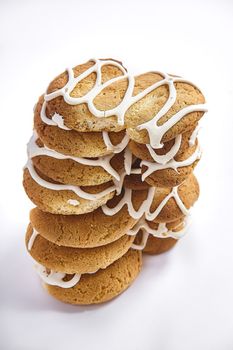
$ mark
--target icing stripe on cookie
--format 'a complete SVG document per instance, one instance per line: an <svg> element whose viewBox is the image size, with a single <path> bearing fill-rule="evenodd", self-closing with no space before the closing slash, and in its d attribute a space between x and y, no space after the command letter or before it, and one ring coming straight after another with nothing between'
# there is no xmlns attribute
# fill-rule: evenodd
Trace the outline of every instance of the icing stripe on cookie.
<svg viewBox="0 0 233 350"><path fill-rule="evenodd" d="M112 116L116 116L119 125L124 125L125 114L128 109L134 104L156 89L164 85L167 85L169 90L169 96L165 104L154 117L150 120L137 126L137 130L147 130L152 148L160 148L163 146L161 141L166 132L177 123L185 116L193 112L206 112L207 108L205 104L188 105L176 113L163 124L159 126L158 121L169 111L176 101L176 91L175 82L188 83L189 85L196 86L192 83L187 81L182 78L172 76L168 74L159 72L152 72L161 75L163 79L153 84L133 97L133 93L135 82L134 76L127 73L125 69L118 62L111 60L104 60L92 59L94 65L75 78L74 75L73 69L67 69L68 73L68 81L64 87L44 96L45 100L41 112L41 117L44 122L55 124L58 126L61 121L62 117L59 115L59 123L52 116L52 121L46 117L46 101L49 101L59 96L63 97L66 103L72 105L76 105L86 103L91 113L98 118L104 118ZM128 79L128 85L124 96L121 102L114 108L106 111L98 110L94 105L94 99L104 89L114 83L123 79ZM85 95L81 97L72 97L70 94L77 84L93 72L96 72L96 81L92 89ZM102 79L101 68L106 65L110 65L118 67L122 71L123 75L111 79L104 83L101 83ZM64 122L61 127L64 128Z"/></svg>
<svg viewBox="0 0 233 350"><path fill-rule="evenodd" d="M150 175L154 172L159 171L157 170L162 170L170 168L178 172L178 168L192 165L196 160L200 159L201 155L201 151L200 146L198 146L195 151L190 157L185 160L181 161L176 161L174 158L164 164L153 163L148 161L142 161L140 165L142 166L143 165L147 167L147 169L142 175L142 181L143 181Z"/></svg>

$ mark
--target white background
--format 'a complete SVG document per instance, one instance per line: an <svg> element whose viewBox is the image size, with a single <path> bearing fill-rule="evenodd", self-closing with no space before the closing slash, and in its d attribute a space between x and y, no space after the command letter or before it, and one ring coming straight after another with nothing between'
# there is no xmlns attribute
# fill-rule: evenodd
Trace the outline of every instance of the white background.
<svg viewBox="0 0 233 350"><path fill-rule="evenodd" d="M4 350L93 349L195 350L199 349L224 350L233 349L233 232L232 228L233 174L233 56L232 47L233 25L233 1L165 1L135 1L119 0L111 1L14 1L0 0L0 95L1 189L0 300L0 348ZM26 143L31 133L33 113L32 109L39 95L43 93L51 79L69 66L83 62L92 57L113 57L121 60L136 73L154 69L177 74L193 81L202 88L208 100L209 112L204 119L201 137L204 154L197 170L201 186L201 197L193 212L193 225L187 234L170 253L155 257L145 257L143 271L131 288L118 298L102 306L86 307L74 307L60 303L50 297L43 291L24 247L24 234L28 219L28 212L32 205L26 197L21 186L22 173L21 169L26 160Z"/></svg>

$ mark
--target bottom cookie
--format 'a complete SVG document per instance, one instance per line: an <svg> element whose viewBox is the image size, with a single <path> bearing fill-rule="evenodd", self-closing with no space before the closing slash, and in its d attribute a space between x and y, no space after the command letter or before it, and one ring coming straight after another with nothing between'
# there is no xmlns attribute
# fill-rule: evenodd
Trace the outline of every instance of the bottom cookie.
<svg viewBox="0 0 233 350"><path fill-rule="evenodd" d="M61 301L72 304L81 305L86 305L102 303L112 299L120 294L129 287L138 275L141 269L142 261L141 252L130 249L126 254L105 269L102 269L93 274L83 274L77 284L70 288L64 288L44 283L44 286L50 295ZM74 276L72 275L66 275L64 280L68 280Z"/></svg>
<svg viewBox="0 0 233 350"><path fill-rule="evenodd" d="M144 246L143 253L144 253L152 255L160 254L165 252L171 249L178 241L177 239L171 238L159 238L151 236L149 236L145 248Z"/></svg>

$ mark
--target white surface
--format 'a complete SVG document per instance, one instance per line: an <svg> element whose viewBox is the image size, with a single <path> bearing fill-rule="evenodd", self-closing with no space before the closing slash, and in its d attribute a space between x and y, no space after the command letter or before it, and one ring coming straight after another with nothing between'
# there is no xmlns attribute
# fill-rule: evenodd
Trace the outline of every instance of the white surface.
<svg viewBox="0 0 233 350"><path fill-rule="evenodd" d="M194 350L198 349L225 350L233 348L233 283L232 279L233 261L232 203L233 193L233 164L232 160L233 144L233 67L232 39L233 21L233 1L227 1L122 1L5 1L0 2L0 65L1 161L1 191L0 298L0 348L5 350L94 349ZM162 70L184 76L200 86L208 98L209 112L203 123L202 140L204 154L197 171L201 185L201 197L194 210L192 227L188 235L170 252L161 256L145 258L142 274L129 290L112 302L97 307L74 307L62 304L54 300L43 291L24 246L24 234L31 205L24 194L21 184L21 169L26 159L26 143L31 133L33 104L52 78L67 66L80 63L93 56L119 58L129 67L139 72L151 69Z"/></svg>

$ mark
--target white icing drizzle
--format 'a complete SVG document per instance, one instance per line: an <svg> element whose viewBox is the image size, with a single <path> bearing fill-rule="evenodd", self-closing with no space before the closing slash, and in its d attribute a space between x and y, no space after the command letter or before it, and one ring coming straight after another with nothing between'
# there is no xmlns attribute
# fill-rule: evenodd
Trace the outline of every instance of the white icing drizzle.
<svg viewBox="0 0 233 350"><path fill-rule="evenodd" d="M124 163L125 171L118 173L111 167L110 162L115 153L104 157L100 157L96 160L69 156L64 155L45 146L40 147L36 144L37 134L35 130L27 146L28 156L28 160L25 166L29 171L31 176L40 186L53 190L70 190L80 197L89 200L94 200L98 199L107 194L115 190L117 194L120 194L123 184L124 178L126 175L131 173L132 161L132 154L129 148L127 146L125 150ZM102 166L107 172L113 176L114 185L99 193L95 194L91 194L84 191L78 186L59 184L53 184L41 178L37 173L34 168L31 158L39 155L44 155L52 157L58 159L71 159L79 163L87 165L98 166ZM120 147L123 147L126 139L128 143L128 135L127 138L123 139L121 143ZM137 173L141 173L141 169L137 169Z"/></svg>
<svg viewBox="0 0 233 350"><path fill-rule="evenodd" d="M150 154L154 161L161 164L165 164L175 157L175 156L179 150L181 143L182 139L182 135L180 134L175 138L175 142L171 149L164 155L157 155L155 151L153 149L150 144L146 144L146 146Z"/></svg>
<svg viewBox="0 0 233 350"><path fill-rule="evenodd" d="M107 215L112 216L121 210L124 205L127 205L128 211L131 217L135 219L140 219L145 214L146 219L150 221L154 220L160 213L168 201L173 197L175 200L179 208L184 215L189 215L189 210L185 206L179 196L178 191L179 186L173 187L171 191L161 202L154 212L150 213L150 208L153 201L154 196L156 196L156 187L149 187L148 192L147 198L143 202L138 210L134 209L132 201L132 189L125 188L125 192L122 198L117 205L113 208L109 208L106 204L102 206L102 211Z"/></svg>
<svg viewBox="0 0 233 350"><path fill-rule="evenodd" d="M136 235L141 229L142 233L142 238L140 244L137 244L133 243L131 247L132 248L138 250L142 250L145 248L149 235L152 235L153 237L162 238L160 239L169 238L178 239L182 238L185 234L187 230L188 225L188 221L186 217L182 229L177 232L173 231L174 230L178 228L178 227L182 225L179 223L176 228L175 226L172 231L167 228L166 223L159 223L157 229L154 229L149 226L144 217L142 217L132 229L128 231L128 235Z"/></svg>
<svg viewBox="0 0 233 350"><path fill-rule="evenodd" d="M185 206L179 196L178 191L180 185L172 188L171 192L165 197L154 212L152 213L149 211L145 213L145 216L148 221L151 221L155 219L160 213L168 201L172 198L174 198L179 208L182 212L185 215L189 215L189 211ZM155 194L156 196L156 193Z"/></svg>
<svg viewBox="0 0 233 350"><path fill-rule="evenodd" d="M198 133L200 129L200 128L199 124L198 124L191 135L189 139L189 146L191 147L195 145L196 140Z"/></svg>
<svg viewBox="0 0 233 350"><path fill-rule="evenodd" d="M174 83L179 82L184 82L192 84L180 78L171 76L158 72L153 72L161 75L163 79L147 88L135 96L133 96L134 84L134 77L126 72L126 70L117 62L110 60L99 60L93 59L94 65L88 69L75 79L73 69L68 69L68 82L63 88L49 94L45 94L44 101L41 111L41 118L43 122L49 125L55 125L66 130L71 130L64 125L63 117L55 113L52 119L47 118L46 113L46 101L49 101L59 96L63 96L64 100L71 105L86 103L91 113L98 118L116 116L119 124L123 126L125 114L128 108L154 90L163 85L168 85L169 91L169 96L166 103L154 117L149 121L138 126L138 130L146 129L150 139L150 143L147 147L153 159L157 163L142 161L140 166L145 165L149 168L142 176L142 182L150 174L155 171L161 169L172 168L176 170L180 167L190 165L200 156L200 151L198 147L191 157L181 162L176 162L174 158L180 148L182 136L178 135L172 148L164 156L157 155L154 149L163 147L161 141L165 133L174 125L186 115L195 111L207 111L207 107L203 104L187 106L175 114L161 126L157 125L158 121L167 113L176 101L176 89ZM76 186L50 183L40 178L36 172L30 159L26 165L32 177L39 185L52 190L70 190L80 197L89 200L96 200L113 191L120 195L123 186L123 182L126 175L135 174L141 174L141 168L132 169L132 155L127 145L130 138L126 135L119 144L114 146L111 141L107 132L102 132L104 142L108 150L112 150L113 154L103 157L99 157L98 160L67 156L52 150L45 146L41 148L35 144L35 135L30 142L28 153L30 158L37 155L47 155L59 159L71 159L82 164L97 166L101 166L109 173L113 176L114 185L98 194L90 194L83 191L80 187ZM106 204L102 206L103 212L107 215L114 215L125 205L127 205L129 213L133 218L138 219L144 216L149 221L154 220L159 214L170 198L174 198L178 206L183 213L187 215L188 211L181 200L178 193L178 186L172 188L171 192L164 198L155 211L151 214L150 209L153 199L156 194L156 188L149 188L147 197L143 202L139 209L135 210L132 203L132 189L126 189L122 198L115 208L109 208ZM96 96L106 87L122 79L128 79L128 85L124 96L120 104L111 110L103 111L97 110L93 102ZM96 81L93 88L84 96L80 97L72 97L70 94L77 84L93 72L96 72ZM106 82L102 84L101 68L107 64L116 66L122 71L122 75ZM109 163L114 154L122 151L125 148L124 161L124 168L126 169L119 174L113 169ZM196 137L196 133L192 133L189 141L191 144ZM160 225L159 230L162 229Z"/></svg>
<svg viewBox="0 0 233 350"><path fill-rule="evenodd" d="M30 238L28 242L28 246L27 247L29 251L32 249L34 242L39 233L33 228L33 231Z"/></svg>
<svg viewBox="0 0 233 350"><path fill-rule="evenodd" d="M84 158L65 155L49 148L44 145L43 147L39 147L36 143L37 137L35 131L29 142L27 147L28 151L28 155L30 159L36 156L40 156L43 155L51 157L58 159L69 159L81 164L91 166L97 166L101 167L118 181L120 180L120 176L119 175L111 165L110 162L113 158L114 154L109 155L97 158L97 159Z"/></svg>
<svg viewBox="0 0 233 350"><path fill-rule="evenodd" d="M126 175L130 175L132 166L132 154L129 148L128 147L125 149L124 158L124 166L126 174Z"/></svg>
<svg viewBox="0 0 233 350"><path fill-rule="evenodd" d="M201 150L199 145L198 145L195 151L190 157L185 160L181 161L176 161L174 158L169 161L165 164L161 164L149 162L144 160L141 162L141 166L143 165L147 167L147 169L142 175L142 181L143 181L150 175L154 172L161 170L170 168L178 172L177 168L181 167L185 167L188 166L192 164L198 159L200 159L201 155Z"/></svg>
<svg viewBox="0 0 233 350"><path fill-rule="evenodd" d="M140 207L137 211L134 209L132 201L132 189L126 188L125 187L125 191L124 195L117 205L113 208L109 208L107 205L103 205L102 208L104 214L111 216L115 215L117 212L121 210L124 205L127 205L130 216L134 218L135 219L139 219L145 212L149 212L149 209L154 196L155 190L155 188L151 187L148 191L148 195L147 199L143 201L142 205Z"/></svg>
<svg viewBox="0 0 233 350"><path fill-rule="evenodd" d="M145 247L146 246L149 235L149 233L144 230L142 230L142 238L140 243L138 244L133 243L131 246L132 249L139 250L143 250Z"/></svg>
<svg viewBox="0 0 233 350"><path fill-rule="evenodd" d="M70 288L76 285L79 281L81 277L81 275L79 274L74 274L74 275L71 280L67 281L65 281L63 280L66 275L66 273L56 272L52 270L48 273L46 269L43 265L41 265L38 263L36 263L35 266L37 272L41 279L46 283L50 285L62 287L60 288Z"/></svg>
<svg viewBox="0 0 233 350"><path fill-rule="evenodd" d="M107 149L108 150L112 151L114 153L120 153L128 144L129 140L129 136L126 134L120 143L116 145L113 145L109 137L109 133L105 131L102 132L103 139Z"/></svg>
<svg viewBox="0 0 233 350"><path fill-rule="evenodd" d="M64 120L62 116L60 114L56 113L53 115L51 119L46 116L46 103L44 102L41 109L40 116L42 121L46 124L52 126L56 126L64 130L72 130L64 125Z"/></svg>
<svg viewBox="0 0 233 350"><path fill-rule="evenodd" d="M191 105L184 108L173 115L170 119L160 126L157 125L158 121L167 113L176 101L176 89L174 83L179 82L187 83L193 85L192 83L178 77L173 77L167 74L159 72L153 72L162 75L163 79L153 84L138 94L133 96L134 85L135 81L134 76L129 74L120 64L112 60L104 60L92 59L94 65L75 78L74 75L73 69L68 68L68 81L64 87L44 96L45 101L42 108L41 118L45 122L58 125L57 121L51 120L45 116L46 105L46 101L49 101L59 96L63 96L65 102L71 105L77 105L82 103L86 103L90 111L95 117L100 118L112 116L116 116L119 125L124 125L125 114L128 108L154 90L164 85L168 85L169 91L169 96L165 104L155 116L150 120L142 124L137 127L138 130L147 130L152 148L160 148L163 146L161 141L165 133L185 116L190 113L198 111L203 112L207 111L206 104L201 104ZM104 89L115 82L122 80L123 79L128 79L128 85L124 96L122 100L117 106L112 109L104 111L98 110L94 105L94 98ZM93 72L96 72L96 80L92 89L85 95L81 97L72 97L70 94L77 84ZM105 65L112 65L117 67L121 70L123 74L104 83L101 83L102 79L101 68Z"/></svg>
<svg viewBox="0 0 233 350"><path fill-rule="evenodd" d="M73 206L77 206L81 203L77 200L73 199L69 199L68 201L67 199L67 203Z"/></svg>
<svg viewBox="0 0 233 350"><path fill-rule="evenodd" d="M190 113L195 112L205 112L208 110L204 104L192 105L186 107L181 110L175 114L166 122L160 126L156 125L160 118L166 114L174 103L175 99L176 93L174 93L174 89L170 90L170 95L168 101L162 108L154 118L147 122L142 124L137 127L139 131L145 129L147 130L152 148L163 148L161 141L165 133L185 116ZM173 83L177 81L177 80L173 80ZM167 104L167 109L166 107Z"/></svg>
<svg viewBox="0 0 233 350"><path fill-rule="evenodd" d="M115 186L111 186L101 192L94 194L88 193L84 191L78 186L59 184L57 184L51 183L43 179L39 176L35 170L33 165L31 159L28 159L27 164L26 162L25 168L27 168L30 174L34 181L38 183L39 185L48 189L57 191L64 190L68 190L72 191L79 197L88 200L97 200L113 191L115 191L116 187Z"/></svg>

